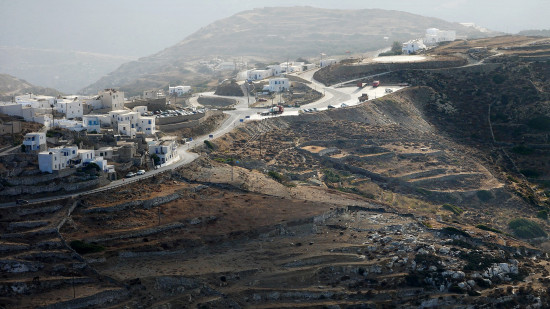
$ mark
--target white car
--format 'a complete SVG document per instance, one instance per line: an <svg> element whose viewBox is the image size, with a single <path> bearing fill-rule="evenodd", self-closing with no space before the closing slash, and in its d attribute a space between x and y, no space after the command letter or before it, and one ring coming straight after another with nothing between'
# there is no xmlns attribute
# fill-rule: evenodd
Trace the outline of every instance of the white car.
<svg viewBox="0 0 550 309"><path fill-rule="evenodd" d="M126 174L125 178L130 178L136 176L136 174L132 172L128 172L130 173Z"/></svg>
<svg viewBox="0 0 550 309"><path fill-rule="evenodd" d="M385 91L387 93L391 93L394 91L392 89L388 88L386 88Z"/></svg>
<svg viewBox="0 0 550 309"><path fill-rule="evenodd" d="M136 174L137 175L144 175L145 174L145 170L138 170Z"/></svg>

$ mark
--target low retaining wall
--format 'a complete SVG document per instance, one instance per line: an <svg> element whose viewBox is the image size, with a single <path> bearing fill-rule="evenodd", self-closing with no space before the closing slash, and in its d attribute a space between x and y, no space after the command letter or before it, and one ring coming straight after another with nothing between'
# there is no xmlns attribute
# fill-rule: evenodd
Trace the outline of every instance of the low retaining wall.
<svg viewBox="0 0 550 309"><path fill-rule="evenodd" d="M164 118L158 118L157 123L158 129L162 131L173 131L179 129L186 128L195 127L206 121L209 117L217 115L221 115L224 113L220 110L210 110L203 114L197 114L185 116L170 117ZM189 120L192 115L196 119ZM188 118L181 118L186 117Z"/></svg>

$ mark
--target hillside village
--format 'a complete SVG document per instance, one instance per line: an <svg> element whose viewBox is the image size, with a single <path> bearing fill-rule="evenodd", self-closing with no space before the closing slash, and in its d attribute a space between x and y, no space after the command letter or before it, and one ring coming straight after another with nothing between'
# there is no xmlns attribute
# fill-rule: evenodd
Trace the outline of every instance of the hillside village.
<svg viewBox="0 0 550 309"><path fill-rule="evenodd" d="M394 56L362 57L320 55L311 62L301 59L253 67L244 61L225 61L219 58L199 63L208 71L231 71L231 78L212 82L211 91L199 92L187 84L147 89L139 96L126 98L123 90L108 87L94 95L20 95L0 104L2 141L7 143L0 149L1 207L0 267L6 273L0 280L0 306L16 307L209 308L370 308L381 307L428 308L485 306L543 308L550 303L548 240L550 202L547 184L547 119L538 113L547 104L549 40L529 37L502 37L474 40L457 39L456 31L428 28L424 37L399 44L401 48ZM525 100L504 89L511 73L516 75ZM540 165L541 177L526 174L530 161ZM485 95L477 86L501 92ZM505 111L521 116L507 118ZM536 125L523 124L538 118Z"/></svg>

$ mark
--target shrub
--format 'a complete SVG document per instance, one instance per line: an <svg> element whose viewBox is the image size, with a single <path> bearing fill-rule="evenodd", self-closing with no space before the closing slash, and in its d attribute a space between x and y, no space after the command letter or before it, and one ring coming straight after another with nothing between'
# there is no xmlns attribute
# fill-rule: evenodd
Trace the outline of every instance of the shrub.
<svg viewBox="0 0 550 309"><path fill-rule="evenodd" d="M444 210L446 210L450 211L456 215L461 215L464 211L464 210L457 206L447 203L445 204L443 204L441 208Z"/></svg>
<svg viewBox="0 0 550 309"><path fill-rule="evenodd" d="M547 237L547 233L536 223L530 220L522 218L517 218L509 222L509 227L514 233L518 237L527 239L541 237Z"/></svg>
<svg viewBox="0 0 550 309"><path fill-rule="evenodd" d="M469 252L461 252L458 257L462 259L467 262L463 269L466 271L481 271L486 269L491 266L495 263L499 263L504 261L504 259L497 258L490 255L484 254L478 251L473 251Z"/></svg>
<svg viewBox="0 0 550 309"><path fill-rule="evenodd" d="M484 202L485 202L493 198L493 196L491 192L486 190L480 190L482 191L478 191L476 194L479 199L480 200Z"/></svg>
<svg viewBox="0 0 550 309"><path fill-rule="evenodd" d="M205 140L204 143L209 149L214 149L214 147L213 143L207 140Z"/></svg>
<svg viewBox="0 0 550 309"><path fill-rule="evenodd" d="M498 74L497 74L493 76L492 79L495 84L502 84L506 79L506 77L502 75Z"/></svg>
<svg viewBox="0 0 550 309"><path fill-rule="evenodd" d="M464 231L454 227L444 227L444 228L440 230L442 232L446 234L453 235L457 235L462 236L467 238L471 237L469 234Z"/></svg>
<svg viewBox="0 0 550 309"><path fill-rule="evenodd" d="M160 159L157 154L152 154L151 157L153 159L155 167L157 165L160 165Z"/></svg>
<svg viewBox="0 0 550 309"><path fill-rule="evenodd" d="M452 241L446 243L449 245L452 245L466 249L474 249L475 247L475 246L465 241L457 239L453 239Z"/></svg>
<svg viewBox="0 0 550 309"><path fill-rule="evenodd" d="M82 254L92 253L104 251L105 249L104 247L100 245L87 243L81 240L75 240L70 242L70 245L77 253Z"/></svg>
<svg viewBox="0 0 550 309"><path fill-rule="evenodd" d="M537 217L543 220L548 220L548 211L546 210L542 210L537 213Z"/></svg>
<svg viewBox="0 0 550 309"><path fill-rule="evenodd" d="M328 182L333 183L337 183L341 181L342 179L340 175L333 170L329 169L325 169L327 170L323 170L324 178L325 181Z"/></svg>
<svg viewBox="0 0 550 309"><path fill-rule="evenodd" d="M269 170L268 175L274 179L279 182L282 182L283 180L283 176L279 173L275 171L270 171Z"/></svg>
<svg viewBox="0 0 550 309"><path fill-rule="evenodd" d="M497 233L502 234L502 231L499 230L482 224L478 224L477 226L476 224L476 228L483 230L490 231Z"/></svg>

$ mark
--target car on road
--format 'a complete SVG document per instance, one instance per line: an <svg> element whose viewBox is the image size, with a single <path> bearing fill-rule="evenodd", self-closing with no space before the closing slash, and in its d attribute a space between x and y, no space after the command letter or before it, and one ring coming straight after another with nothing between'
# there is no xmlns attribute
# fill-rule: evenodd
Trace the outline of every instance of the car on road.
<svg viewBox="0 0 550 309"><path fill-rule="evenodd" d="M132 172L130 172L126 174L125 178L130 178L136 176L136 174Z"/></svg>
<svg viewBox="0 0 550 309"><path fill-rule="evenodd" d="M136 174L137 175L144 175L145 174L145 170L138 170Z"/></svg>
<svg viewBox="0 0 550 309"><path fill-rule="evenodd" d="M29 201L27 200L21 199L17 199L16 201L16 205L22 205L29 204Z"/></svg>
<svg viewBox="0 0 550 309"><path fill-rule="evenodd" d="M348 105L346 103L342 103L341 106L342 107L347 107Z"/></svg>
<svg viewBox="0 0 550 309"><path fill-rule="evenodd" d="M332 105L328 105L327 108L329 109L333 109L336 108Z"/></svg>
<svg viewBox="0 0 550 309"><path fill-rule="evenodd" d="M390 88L386 88L385 91L387 93L391 93L394 91Z"/></svg>
<svg viewBox="0 0 550 309"><path fill-rule="evenodd" d="M267 102L267 99L263 98L259 98L258 101L261 102Z"/></svg>

